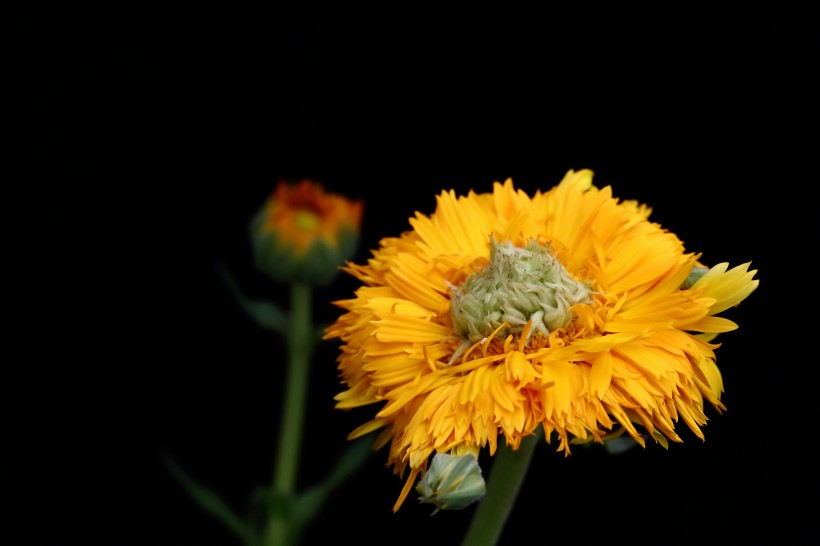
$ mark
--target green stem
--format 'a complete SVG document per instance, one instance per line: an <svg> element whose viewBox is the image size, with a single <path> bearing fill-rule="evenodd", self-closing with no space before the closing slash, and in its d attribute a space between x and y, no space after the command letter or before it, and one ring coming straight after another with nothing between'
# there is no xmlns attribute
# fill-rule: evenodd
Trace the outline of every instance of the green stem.
<svg viewBox="0 0 820 546"><path fill-rule="evenodd" d="M474 514L469 528L461 546L491 546L497 544L525 477L536 446L541 435L535 434L523 439L517 451L506 445L499 446L492 465L485 496L480 502Z"/></svg>
<svg viewBox="0 0 820 546"><path fill-rule="evenodd" d="M272 486L275 496L288 502L295 489L303 425L310 359L313 343L311 321L311 286L294 282L291 286L291 308L287 333L288 363L286 385L284 391L284 403L281 419L277 457ZM289 529L287 516L276 510L269 519L264 542L265 546L283 546L289 538Z"/></svg>

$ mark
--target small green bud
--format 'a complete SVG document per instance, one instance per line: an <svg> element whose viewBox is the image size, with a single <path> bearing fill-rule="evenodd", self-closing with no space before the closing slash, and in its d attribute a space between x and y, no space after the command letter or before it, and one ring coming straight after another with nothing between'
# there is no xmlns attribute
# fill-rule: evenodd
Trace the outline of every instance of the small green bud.
<svg viewBox="0 0 820 546"><path fill-rule="evenodd" d="M483 497L486 491L486 485L476 458L470 454L460 456L443 453L437 453L433 458L432 462L417 485L415 490L420 494L419 502L434 504L436 508L433 514L441 510L459 510L464 508Z"/></svg>

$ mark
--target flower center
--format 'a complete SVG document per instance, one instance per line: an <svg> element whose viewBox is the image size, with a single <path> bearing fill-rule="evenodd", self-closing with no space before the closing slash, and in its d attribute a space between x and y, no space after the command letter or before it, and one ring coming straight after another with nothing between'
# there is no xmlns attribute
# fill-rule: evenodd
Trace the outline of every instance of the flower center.
<svg viewBox="0 0 820 546"><path fill-rule="evenodd" d="M313 232L317 230L320 224L320 217L311 211L302 209L295 210L294 217L293 217L295 226L302 231Z"/></svg>
<svg viewBox="0 0 820 546"><path fill-rule="evenodd" d="M590 303L590 286L572 278L565 268L550 252L549 247L543 247L533 240L524 247L517 247L509 243L497 243L491 240L490 263L483 269L469 276L461 286L451 288L451 313L454 330L466 341L473 342L486 338L503 325L496 335L501 338L522 332L528 321L533 321L527 339L538 332L546 336L553 330L567 326L575 316L569 308L579 303Z"/></svg>

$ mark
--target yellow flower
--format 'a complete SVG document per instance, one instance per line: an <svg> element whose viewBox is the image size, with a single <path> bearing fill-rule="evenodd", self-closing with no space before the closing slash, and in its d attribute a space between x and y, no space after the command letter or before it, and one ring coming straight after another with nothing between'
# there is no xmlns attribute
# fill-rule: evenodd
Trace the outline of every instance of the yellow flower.
<svg viewBox="0 0 820 546"><path fill-rule="evenodd" d="M433 453L474 454L486 447L494 455L500 436L514 449L542 424L546 440L569 456L571 442L603 442L624 432L644 446L644 431L657 442L682 441L675 428L680 420L701 440L707 402L720 413L723 384L715 359L714 336L738 328L734 322L715 315L741 302L759 285L748 263L729 269L726 262L707 268L699 262L700 254L686 252L678 237L648 219L651 209L636 202L613 199L611 187L594 187L591 170L571 171L553 189L530 196L514 188L511 180L494 184L492 192L457 197L453 191L440 193L433 215L417 214L409 220L413 229L395 237L384 238L365 265L349 263L343 269L363 282L353 298L335 302L344 312L326 332L326 339L337 338L343 343L337 365L347 389L336 396L337 408L346 410L370 404L380 404L374 418L349 434L351 439L382 428L375 448L390 444L388 462L399 476L411 468L394 510L398 509Z"/></svg>
<svg viewBox="0 0 820 546"><path fill-rule="evenodd" d="M281 281L295 281L321 285L330 283L346 260L351 258L357 246L363 209L363 202L349 200L342 196L325 192L321 185L308 179L304 179L295 184L281 180L262 208L255 216L251 224L251 234L257 265L275 279Z"/></svg>

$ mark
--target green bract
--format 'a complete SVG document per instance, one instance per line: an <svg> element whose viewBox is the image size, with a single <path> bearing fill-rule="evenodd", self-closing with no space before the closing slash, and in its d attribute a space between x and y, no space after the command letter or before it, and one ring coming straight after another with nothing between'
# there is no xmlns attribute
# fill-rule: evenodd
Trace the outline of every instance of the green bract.
<svg viewBox="0 0 820 546"><path fill-rule="evenodd" d="M266 214L263 209L252 221L250 230L256 266L275 280L283 282L295 282L323 286L328 284L338 275L339 267L354 255L358 242L358 231L351 226L341 226L337 234L337 241L335 245L320 237L315 238L305 250L297 250L292 242L274 230L263 230Z"/></svg>
<svg viewBox="0 0 820 546"><path fill-rule="evenodd" d="M462 509L483 497L486 491L486 486L480 468L475 457L469 454L460 456L443 453L437 453L434 457L430 466L416 486L416 491L420 494L419 502L434 504L436 508L435 513L441 510L457 510Z"/></svg>

